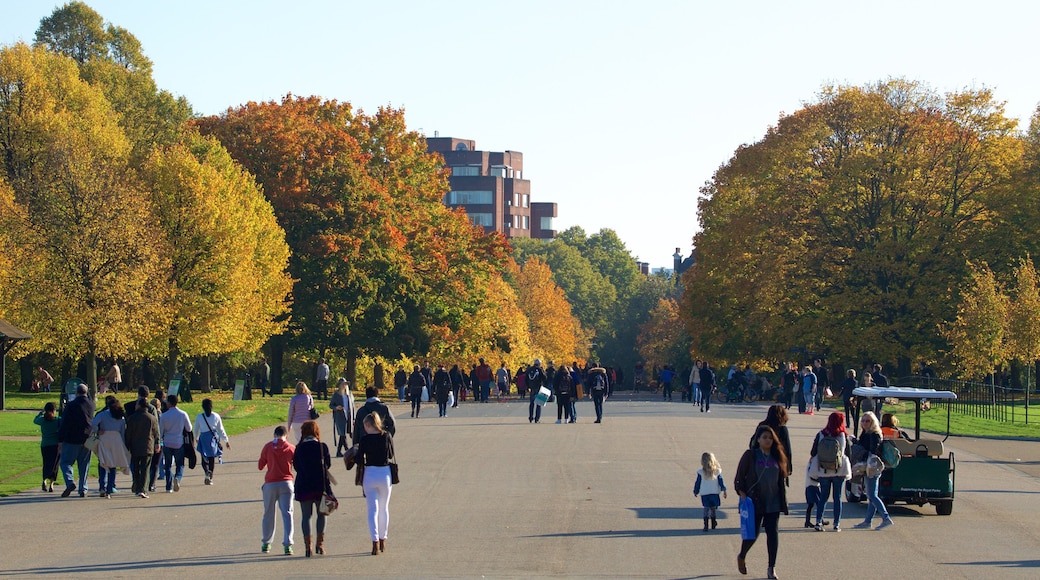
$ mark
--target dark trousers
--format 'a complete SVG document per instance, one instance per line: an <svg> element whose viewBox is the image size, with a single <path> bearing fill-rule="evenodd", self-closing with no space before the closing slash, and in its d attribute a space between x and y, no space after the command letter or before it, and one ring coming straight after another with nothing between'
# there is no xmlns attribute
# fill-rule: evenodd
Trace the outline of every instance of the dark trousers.
<svg viewBox="0 0 1040 580"><path fill-rule="evenodd" d="M710 396L712 391L711 386L707 388L701 388L702 405L705 410L710 410Z"/></svg>
<svg viewBox="0 0 1040 580"><path fill-rule="evenodd" d="M603 412L603 406L605 391L595 391L595 389L592 393L592 398L594 403L596 416L596 421L601 423Z"/></svg>
<svg viewBox="0 0 1040 580"><path fill-rule="evenodd" d="M570 394L557 394L556 399L558 407L558 421L565 419L569 421L571 418Z"/></svg>
<svg viewBox="0 0 1040 580"><path fill-rule="evenodd" d="M768 565L770 568L775 567L778 545L778 524L780 512L773 513L761 514L756 509L755 520L755 527L756 531L761 529L764 523L767 539ZM740 553L741 558L745 557L747 553L758 537L755 539L742 541Z"/></svg>
<svg viewBox="0 0 1040 580"><path fill-rule="evenodd" d="M667 382L663 384L662 392L663 392L663 400L672 400L672 396L673 390L671 382Z"/></svg>
<svg viewBox="0 0 1040 580"><path fill-rule="evenodd" d="M411 398L411 408L413 416L418 416L421 406L421 394L413 394Z"/></svg>
<svg viewBox="0 0 1040 580"><path fill-rule="evenodd" d="M200 462L204 470L205 476L212 479L214 471L216 459L215 457L204 457L200 455Z"/></svg>
<svg viewBox="0 0 1040 580"><path fill-rule="evenodd" d="M491 381L486 381L481 384L480 397L480 402L484 403L488 402L490 396L491 386Z"/></svg>
<svg viewBox="0 0 1040 580"><path fill-rule="evenodd" d="M530 398L529 409L529 421L533 420L536 422L540 420L541 412L542 409L541 406L536 404L534 395Z"/></svg>
<svg viewBox="0 0 1040 580"><path fill-rule="evenodd" d="M132 492L136 494L142 493L147 490L146 485L148 481L148 476L149 468L152 462L153 454L139 456L131 456L131 463L132 485Z"/></svg>
<svg viewBox="0 0 1040 580"><path fill-rule="evenodd" d="M846 425L847 429L852 429L854 425L858 425L859 421L859 416L858 407L852 399L844 399L844 409Z"/></svg>
<svg viewBox="0 0 1040 580"><path fill-rule="evenodd" d="M51 446L41 446L42 464L42 479L56 481L58 470L58 445Z"/></svg>
<svg viewBox="0 0 1040 580"><path fill-rule="evenodd" d="M327 393L328 381L326 380L316 380L314 386L315 386L316 398L324 400L328 400L328 391Z"/></svg>
<svg viewBox="0 0 1040 580"><path fill-rule="evenodd" d="M162 452L151 455L149 468L148 489L150 490L155 487L155 483L158 473L160 465L163 460L163 455Z"/></svg>

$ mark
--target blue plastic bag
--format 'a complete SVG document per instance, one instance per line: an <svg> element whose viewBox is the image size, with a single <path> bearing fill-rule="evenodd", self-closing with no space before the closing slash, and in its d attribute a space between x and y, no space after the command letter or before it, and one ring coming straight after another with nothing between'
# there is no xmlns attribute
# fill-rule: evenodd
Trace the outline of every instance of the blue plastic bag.
<svg viewBox="0 0 1040 580"><path fill-rule="evenodd" d="M753 540L757 538L757 528L755 524L755 510L753 502L750 497L746 496L739 500L739 507L741 534L742 540Z"/></svg>

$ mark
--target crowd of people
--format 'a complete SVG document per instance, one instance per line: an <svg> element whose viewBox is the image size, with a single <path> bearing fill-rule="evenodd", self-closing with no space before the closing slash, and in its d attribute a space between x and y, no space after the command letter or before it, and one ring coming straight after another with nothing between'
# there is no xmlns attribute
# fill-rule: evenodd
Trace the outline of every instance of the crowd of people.
<svg viewBox="0 0 1040 580"><path fill-rule="evenodd" d="M42 490L50 493L60 471L65 484L62 497L87 495L87 471L93 454L98 456L99 496L107 498L116 492L117 473L130 471L132 493L145 500L155 489L156 479L164 480L167 493L179 492L186 460L192 469L197 461L203 466L205 486L214 484L216 464L231 443L210 398L204 400L194 423L180 407L177 395L163 396L161 389L153 399L147 387L139 387L137 399L125 407L114 395L105 396L103 409L97 412L85 385L79 384L59 417L55 403L48 403L34 420L41 430ZM555 401L558 424L577 422L576 400L588 396L595 403L596 423L603 421L603 403L610 396L618 374L591 361L584 367L536 360L512 373L502 364L496 372L482 359L467 372L455 364L449 371L440 363L435 371L415 364L411 375L399 368L394 380L400 400L411 402L411 417L419 417L423 401L434 399L441 417L472 393L474 401L487 402L492 393L501 398L509 395L511 385L517 385L517 396L528 399L529 423L540 423L543 406ZM275 538L276 516L281 514L285 554L294 553L293 502L300 504L306 556L323 553L329 503L333 501L330 447L322 441L314 399L306 383L299 381L288 405L286 425L279 425L259 456L258 468L264 472L261 550L268 553ZM826 370L819 359L798 371L793 362L784 366L777 403L769 406L764 420L758 424L733 476L733 491L752 507L737 559L739 572L746 574L746 557L762 528L766 534L769 578L775 578L780 514L789 514L787 492L795 461L787 426L788 412L796 400L800 413L811 415L820 410L822 391L830 389ZM854 472L854 463L880 454L883 439L905 437L891 413L878 420L880 408L861 411L852 391L858 386L884 386L889 384L880 364L866 366L861 374L850 368L838 389L845 411L831 412L810 446L805 474L805 528L841 532L843 491ZM358 466L355 483L363 488L373 556L385 551L389 518L389 501L396 476L393 437L396 432L394 417L374 386L367 389L365 403L357 408L347 380L340 377L328 405L332 413L336 456ZM703 452L692 493L702 499L704 532L717 529L719 509L728 492L720 464L712 452ZM880 470L860 470L862 491L867 501L866 517L853 528L871 528L875 516L880 517L879 531L894 524L878 494ZM710 392L717 387L715 373L707 361L696 361L690 372L684 399L710 413ZM666 365L659 376L666 385L682 376ZM832 523L823 518L828 501L832 503ZM858 438L849 431L856 424L859 428ZM672 389L665 387L666 401Z"/></svg>

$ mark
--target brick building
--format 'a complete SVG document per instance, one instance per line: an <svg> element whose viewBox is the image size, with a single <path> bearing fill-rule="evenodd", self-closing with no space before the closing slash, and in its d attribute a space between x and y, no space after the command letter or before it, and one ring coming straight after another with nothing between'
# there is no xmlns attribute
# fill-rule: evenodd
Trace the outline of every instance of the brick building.
<svg viewBox="0 0 1040 580"><path fill-rule="evenodd" d="M450 207L463 207L473 223L484 227L486 232L498 231L508 238L526 237L551 240L557 234L552 220L558 215L556 203L535 203L530 200L530 181L523 178L523 154L515 151L493 152L477 150L473 140L434 136L427 139L427 151L441 154L450 170L450 189L443 202Z"/></svg>

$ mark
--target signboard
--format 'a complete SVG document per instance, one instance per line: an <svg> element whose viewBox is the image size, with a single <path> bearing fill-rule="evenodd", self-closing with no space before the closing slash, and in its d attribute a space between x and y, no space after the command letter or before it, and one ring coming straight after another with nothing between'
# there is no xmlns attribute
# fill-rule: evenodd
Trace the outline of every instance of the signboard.
<svg viewBox="0 0 1040 580"><path fill-rule="evenodd" d="M181 379L171 379L169 382L168 391L168 395L178 395L179 391L182 381Z"/></svg>
<svg viewBox="0 0 1040 580"><path fill-rule="evenodd" d="M235 383L233 396L233 400L239 401L243 400L243 396L245 388L245 379L238 379Z"/></svg>

